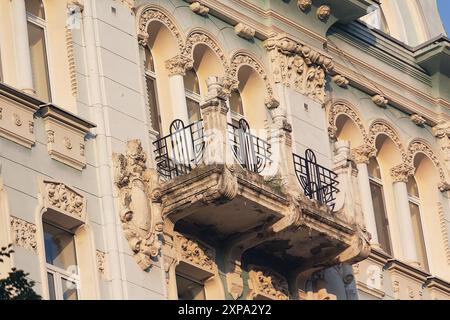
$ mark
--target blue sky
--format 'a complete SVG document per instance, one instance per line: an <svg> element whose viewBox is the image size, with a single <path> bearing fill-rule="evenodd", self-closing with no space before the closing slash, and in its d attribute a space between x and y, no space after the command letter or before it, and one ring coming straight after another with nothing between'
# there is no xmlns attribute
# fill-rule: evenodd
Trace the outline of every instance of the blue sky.
<svg viewBox="0 0 450 320"><path fill-rule="evenodd" d="M438 0L439 9L441 14L444 25L446 28L447 34L450 35L450 0Z"/></svg>

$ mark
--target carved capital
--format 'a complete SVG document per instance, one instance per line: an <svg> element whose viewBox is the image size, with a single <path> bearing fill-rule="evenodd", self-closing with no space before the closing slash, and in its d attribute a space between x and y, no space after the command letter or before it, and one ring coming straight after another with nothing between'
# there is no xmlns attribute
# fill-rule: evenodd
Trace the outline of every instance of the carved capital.
<svg viewBox="0 0 450 320"><path fill-rule="evenodd" d="M402 182L407 183L409 177L414 175L415 171L415 168L405 164L401 164L391 169L391 179L392 177L394 183L397 182Z"/></svg>
<svg viewBox="0 0 450 320"><path fill-rule="evenodd" d="M165 66L169 73L169 76L174 75L180 75L184 76L187 70L189 70L193 68L193 60L190 58L184 55L178 55L166 61Z"/></svg>
<svg viewBox="0 0 450 320"><path fill-rule="evenodd" d="M366 144L360 146L353 149L352 152L352 157L354 161L358 164L364 163L365 164L369 164L369 162L370 158L375 156L377 150L371 146L370 146Z"/></svg>
<svg viewBox="0 0 450 320"><path fill-rule="evenodd" d="M125 154L114 154L113 159L115 167L115 184L119 193L120 210L119 214L125 236L128 241L133 252L135 259L140 267L145 270L152 266L152 260L156 259L159 254L161 246L160 236L162 235L163 225L160 206L151 201L151 196L153 191L158 184L158 174L153 170L148 169L146 165L147 156L143 150L142 146L139 140L132 140L127 143L127 150Z"/></svg>

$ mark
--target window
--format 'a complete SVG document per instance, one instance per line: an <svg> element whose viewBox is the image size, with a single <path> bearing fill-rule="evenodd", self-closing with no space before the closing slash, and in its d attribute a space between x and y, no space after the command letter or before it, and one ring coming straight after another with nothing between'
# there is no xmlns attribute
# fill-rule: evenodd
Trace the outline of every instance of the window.
<svg viewBox="0 0 450 320"><path fill-rule="evenodd" d="M189 123L193 123L201 119L200 107L200 103L201 99L200 92L199 81L195 70L192 69L187 71L184 77L185 92L186 96L186 100L188 112Z"/></svg>
<svg viewBox="0 0 450 320"><path fill-rule="evenodd" d="M241 118L243 118L244 114L242 98L240 92L237 90L232 92L229 99L229 103L231 115L232 123L236 126L238 126L238 123Z"/></svg>
<svg viewBox="0 0 450 320"><path fill-rule="evenodd" d="M429 269L426 252L426 248L424 238L422 225L421 221L420 206L420 199L417 184L414 178L410 177L407 184L409 203L414 235L415 241L419 262L421 264L422 268L428 271Z"/></svg>
<svg viewBox="0 0 450 320"><path fill-rule="evenodd" d="M158 102L157 97L156 76L153 57L150 49L146 45L145 50L145 73L147 90L149 109L151 121L151 128L155 131L161 136L161 119L160 115Z"/></svg>
<svg viewBox="0 0 450 320"><path fill-rule="evenodd" d="M45 248L46 268L50 300L78 300L79 294L79 277L77 269L77 262L74 237L74 234L69 231L46 222L43 223Z"/></svg>
<svg viewBox="0 0 450 320"><path fill-rule="evenodd" d="M206 300L204 284L195 280L191 279L191 278L177 272L176 278L178 295L178 300Z"/></svg>
<svg viewBox="0 0 450 320"><path fill-rule="evenodd" d="M44 6L41 0L26 0L27 22L30 53L34 88L38 97L43 100L47 101L51 101L51 93L47 58L46 37L46 26Z"/></svg>
<svg viewBox="0 0 450 320"><path fill-rule="evenodd" d="M378 239L381 247L387 254L392 254L389 232L389 225L386 213L384 197L384 193L381 174L380 168L378 163L375 158L371 158L368 166L371 192L376 225Z"/></svg>

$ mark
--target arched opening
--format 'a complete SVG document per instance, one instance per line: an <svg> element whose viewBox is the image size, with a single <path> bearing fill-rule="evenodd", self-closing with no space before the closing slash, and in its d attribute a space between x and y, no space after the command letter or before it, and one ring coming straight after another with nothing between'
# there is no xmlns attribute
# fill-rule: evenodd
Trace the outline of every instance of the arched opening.
<svg viewBox="0 0 450 320"><path fill-rule="evenodd" d="M151 21L148 27L149 38L148 43L148 49L144 48L146 54L143 58L146 71L153 67L153 71L148 74L153 75L150 89L157 93L148 92L149 116L154 131L159 125L159 134L164 135L168 134L170 124L176 116L173 114L169 80L169 73L166 67L165 62L177 55L179 51L178 42L176 38L168 28L160 22L156 21ZM149 52L152 55L150 60ZM149 87L147 82L147 88Z"/></svg>
<svg viewBox="0 0 450 320"><path fill-rule="evenodd" d="M162 129L161 122L161 118L157 93L157 87L155 67L154 63L154 59L150 48L147 46L144 48L145 52L145 65L144 63L145 71L146 84L147 90L148 108L150 119L151 129L156 132L159 136L162 134L161 129Z"/></svg>
<svg viewBox="0 0 450 320"><path fill-rule="evenodd" d="M201 101L199 80L197 74L195 70L191 69L192 70L187 70L184 79L185 92L189 123L193 123L201 119L200 106Z"/></svg>
<svg viewBox="0 0 450 320"><path fill-rule="evenodd" d="M211 76L223 76L225 72L224 67L222 62L216 54L210 47L202 43L198 43L195 47L193 51L194 69L198 77L200 93L202 97L207 93L207 89L206 80Z"/></svg>
<svg viewBox="0 0 450 320"><path fill-rule="evenodd" d="M41 99L45 101L52 101L51 94L50 77L48 65L47 30L47 25L43 1L39 0L28 0L25 2L27 14L28 37L29 43L32 71L34 90L36 91L36 95Z"/></svg>
<svg viewBox="0 0 450 320"><path fill-rule="evenodd" d="M346 114L341 114L336 117L335 124L337 129L336 136L338 140L350 141L351 145L351 148L355 148L364 144L362 133L353 120L348 117Z"/></svg>

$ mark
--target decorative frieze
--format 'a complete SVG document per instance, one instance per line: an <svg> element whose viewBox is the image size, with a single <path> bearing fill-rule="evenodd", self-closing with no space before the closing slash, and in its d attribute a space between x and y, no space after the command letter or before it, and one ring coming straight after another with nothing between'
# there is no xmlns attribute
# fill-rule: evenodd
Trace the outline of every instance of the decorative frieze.
<svg viewBox="0 0 450 320"><path fill-rule="evenodd" d="M411 121L416 125L419 126L424 126L426 122L426 119L421 116L417 114L414 114L410 116Z"/></svg>
<svg viewBox="0 0 450 320"><path fill-rule="evenodd" d="M36 252L37 250L37 246L36 235L37 229L35 224L30 223L26 221L13 216L11 216L10 223L11 225L12 237L14 240L14 244L24 248L28 250Z"/></svg>
<svg viewBox="0 0 450 320"><path fill-rule="evenodd" d="M47 150L52 159L63 163L76 169L81 170L86 166L85 150L84 143L85 137L91 128L95 127L95 125L61 109L53 105L47 105L42 109L41 113L44 120L45 128L47 135Z"/></svg>
<svg viewBox="0 0 450 320"><path fill-rule="evenodd" d="M177 235L178 245L178 251L180 255L180 259L184 261L194 265L199 268L207 271L213 273L218 269L215 262L215 251L204 244L198 241L189 239L179 234Z"/></svg>
<svg viewBox="0 0 450 320"><path fill-rule="evenodd" d="M158 175L154 170L148 169L146 163L147 157L139 140L132 140L127 143L127 150L125 154L114 154L113 159L115 167L115 184L117 188L120 207L119 214L125 236L134 254L135 260L144 271L152 266L152 261L160 254L161 242L160 237L162 234L163 224L159 205L155 204L156 199L153 195L156 191L159 184Z"/></svg>
<svg viewBox="0 0 450 320"><path fill-rule="evenodd" d="M305 12L309 11L311 8L312 4L312 0L298 0L297 3L298 8L302 11Z"/></svg>
<svg viewBox="0 0 450 320"><path fill-rule="evenodd" d="M193 68L193 60L187 56L185 55L178 55L170 59L165 62L166 69L168 70L169 76L176 75L180 75L184 76L187 70L189 70Z"/></svg>
<svg viewBox="0 0 450 320"><path fill-rule="evenodd" d="M40 183L40 192L43 199L43 204L46 210L51 210L54 212L65 215L70 218L79 221L79 224L86 222L86 201L85 197L74 189L62 183L46 179Z"/></svg>
<svg viewBox="0 0 450 320"><path fill-rule="evenodd" d="M253 266L249 266L249 287L251 291L251 298L256 299L262 298L274 300L289 300L289 291L287 282L284 278L273 271L267 268L257 267Z"/></svg>
<svg viewBox="0 0 450 320"><path fill-rule="evenodd" d="M40 102L29 97L20 92L16 92L13 89L0 84L0 136L30 149L35 144L34 125L34 120L33 115L39 108L39 104Z"/></svg>
<svg viewBox="0 0 450 320"><path fill-rule="evenodd" d="M252 28L242 23L238 23L235 27L235 33L239 36L247 40L251 40L254 38L255 34L255 29Z"/></svg>
<svg viewBox="0 0 450 320"><path fill-rule="evenodd" d="M304 44L295 41L284 35L278 35L268 39L265 43L265 46L268 51L273 70L274 82L281 83L321 103L325 102L325 95L326 75L332 71L334 66L331 58L327 57Z"/></svg>
<svg viewBox="0 0 450 320"><path fill-rule="evenodd" d="M388 99L387 99L383 96L378 94L372 97L372 101L378 106L382 108L386 108L389 103Z"/></svg>
<svg viewBox="0 0 450 320"><path fill-rule="evenodd" d="M210 9L207 7L201 4L201 3L197 1L190 4L190 9L195 13L202 16L207 16L209 12Z"/></svg>
<svg viewBox="0 0 450 320"><path fill-rule="evenodd" d="M331 14L331 6L326 4L325 5L321 5L317 10L317 18L323 22L327 22Z"/></svg>

